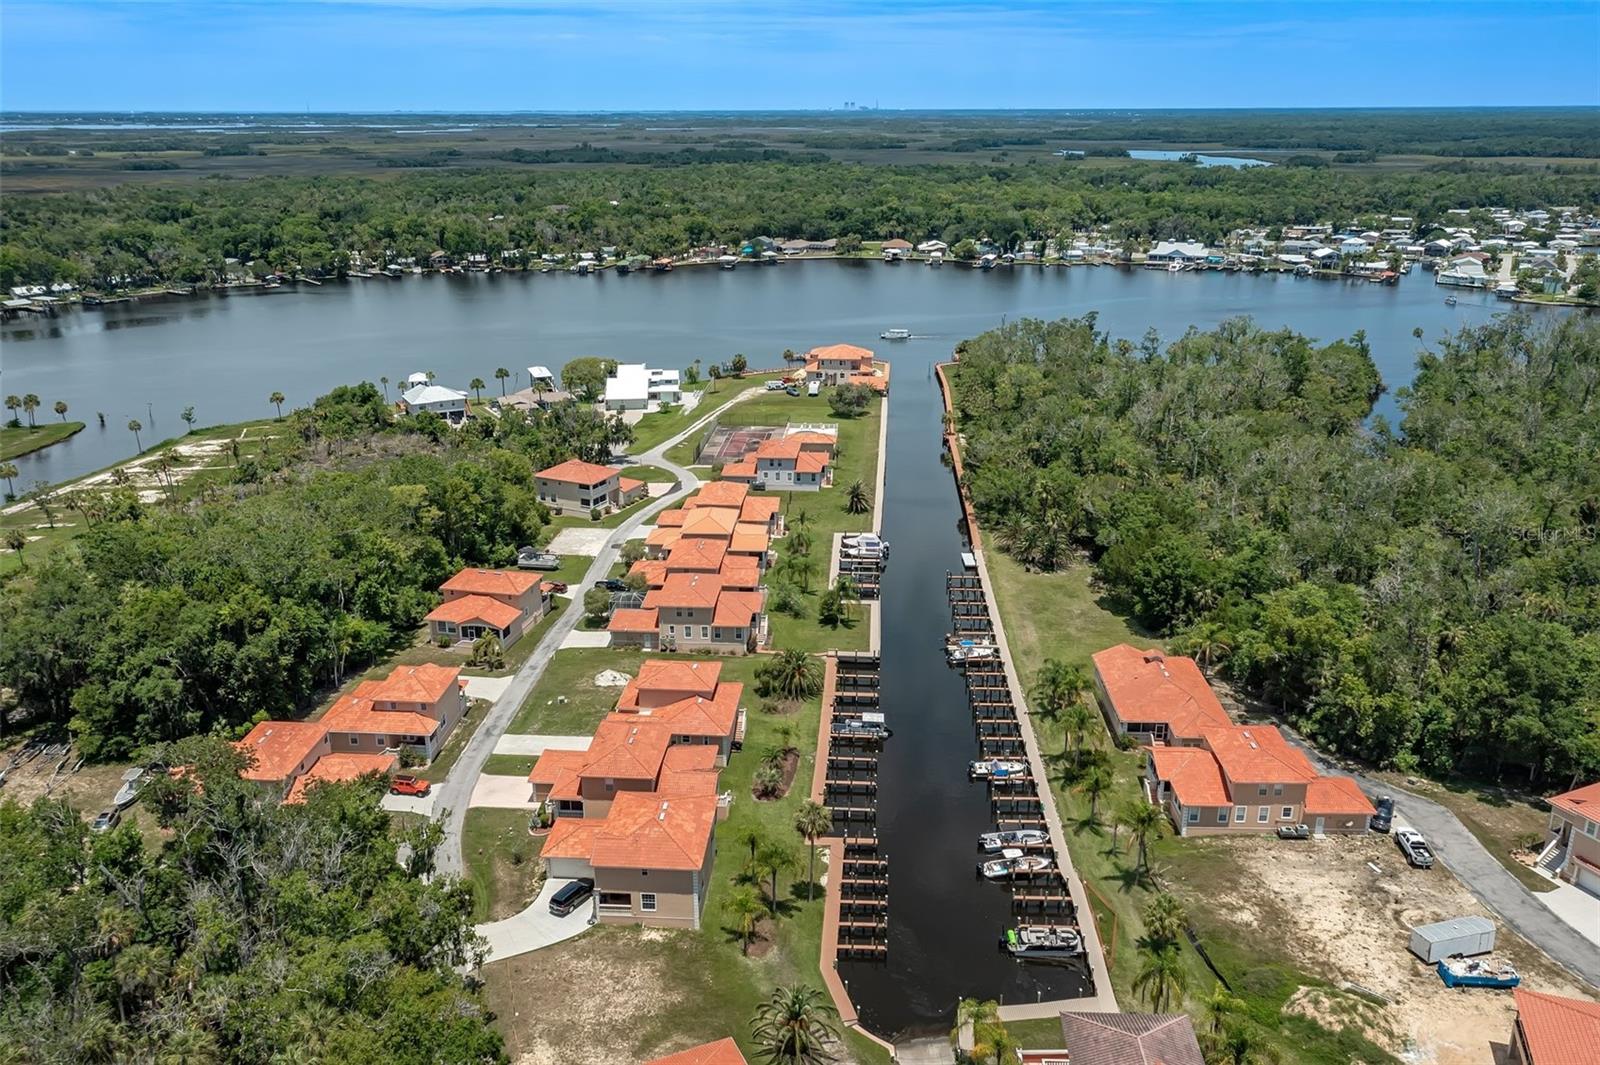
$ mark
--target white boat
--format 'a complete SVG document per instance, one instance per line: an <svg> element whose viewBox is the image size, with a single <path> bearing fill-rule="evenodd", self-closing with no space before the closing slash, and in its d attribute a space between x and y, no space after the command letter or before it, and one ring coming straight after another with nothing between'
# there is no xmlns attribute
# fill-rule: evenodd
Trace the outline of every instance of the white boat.
<svg viewBox="0 0 1600 1065"><path fill-rule="evenodd" d="M1020 875L1030 875L1045 872L1054 865L1051 859L1043 856L1025 855L1020 849L1008 848L1001 851L1001 857L978 863L978 872L987 879L1004 879Z"/></svg>
<svg viewBox="0 0 1600 1065"><path fill-rule="evenodd" d="M983 760L969 762L969 780L1007 779L1027 774L1027 764L1019 760Z"/></svg>
<svg viewBox="0 0 1600 1065"><path fill-rule="evenodd" d="M1175 273L1183 271L1183 264L1177 261L1169 261L1166 267L1167 272Z"/></svg>
<svg viewBox="0 0 1600 1065"><path fill-rule="evenodd" d="M1009 929L1001 939L1001 948L1020 958L1059 958L1072 957L1083 953L1081 934L1072 928L1044 925L1031 925Z"/></svg>
<svg viewBox="0 0 1600 1065"><path fill-rule="evenodd" d="M880 335L881 339L896 341L910 339L912 335L910 329L898 328L894 328L883 331Z"/></svg>
<svg viewBox="0 0 1600 1065"><path fill-rule="evenodd" d="M988 854L1016 848L1046 844L1049 840L1048 834L1043 830L1025 829L983 833L978 838L979 848Z"/></svg>
<svg viewBox="0 0 1600 1065"><path fill-rule="evenodd" d="M729 255L722 255L717 260L722 269L731 270L735 269L738 264L739 260L737 256Z"/></svg>
<svg viewBox="0 0 1600 1065"><path fill-rule="evenodd" d="M116 809L123 809L129 806L137 799L140 786L145 775L145 770L141 768L134 768L123 772L121 786L114 796L113 802Z"/></svg>
<svg viewBox="0 0 1600 1065"><path fill-rule="evenodd" d="M1448 296L1444 299L1444 303L1448 306L1456 306L1458 301L1456 296Z"/></svg>
<svg viewBox="0 0 1600 1065"><path fill-rule="evenodd" d="M963 647L959 646L947 647L947 663L951 665L959 665L970 661L990 659L996 657L998 649L991 645L987 646L980 646Z"/></svg>

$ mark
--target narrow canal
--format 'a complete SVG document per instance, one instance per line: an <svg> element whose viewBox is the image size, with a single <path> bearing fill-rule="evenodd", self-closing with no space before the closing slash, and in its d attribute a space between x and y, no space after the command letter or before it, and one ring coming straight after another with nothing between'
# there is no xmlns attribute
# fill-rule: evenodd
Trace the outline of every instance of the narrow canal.
<svg viewBox="0 0 1600 1065"><path fill-rule="evenodd" d="M865 1026L890 1040L948 1031L958 999L968 997L1016 1002L1068 997L1087 991L1082 968L1018 963L998 949L998 938L1013 921L1009 889L976 877L978 834L994 829L985 787L967 780L966 766L979 755L963 676L945 664L942 643L951 626L944 574L960 570L964 541L954 479L941 460L942 404L931 364L949 355L948 342L929 340L893 345L888 352L895 366L889 405L883 530L893 550L882 584L881 701L893 736L884 746L879 767L878 834L889 863L889 948L886 962L841 961L839 969Z"/></svg>

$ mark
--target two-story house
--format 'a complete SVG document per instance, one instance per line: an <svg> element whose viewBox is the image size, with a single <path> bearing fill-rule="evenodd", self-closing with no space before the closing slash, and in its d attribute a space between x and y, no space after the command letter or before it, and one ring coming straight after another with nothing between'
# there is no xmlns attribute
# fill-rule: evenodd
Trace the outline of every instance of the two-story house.
<svg viewBox="0 0 1600 1065"><path fill-rule="evenodd" d="M426 616L431 637L470 642L488 633L496 635L504 646L509 646L544 615L550 605L551 585L536 574L514 570L496 570L467 567L440 586L443 602Z"/></svg>
<svg viewBox="0 0 1600 1065"><path fill-rule="evenodd" d="M328 730L329 752L376 754L410 746L425 760L432 761L467 708L459 668L425 664L397 667L386 679L364 682L338 700L319 722Z"/></svg>
<svg viewBox="0 0 1600 1065"><path fill-rule="evenodd" d="M744 654L753 652L764 635L764 594L758 589L753 591L729 589L720 574L700 573L671 573L662 586L647 593L642 605L643 609L657 611L659 647L664 650L701 651L729 654Z"/></svg>
<svg viewBox="0 0 1600 1065"><path fill-rule="evenodd" d="M644 482L622 476L619 469L573 459L539 471L535 476L537 499L547 507L558 513L589 515L596 510L603 513L623 508L645 497L648 488Z"/></svg>
<svg viewBox="0 0 1600 1065"><path fill-rule="evenodd" d="M1537 868L1552 877L1571 883L1593 895L1600 896L1600 781L1550 798L1549 838L1537 862Z"/></svg>
<svg viewBox="0 0 1600 1065"><path fill-rule="evenodd" d="M874 351L849 344L835 344L816 347L807 352L805 368L807 380L829 386L845 384L859 384L868 386L879 392L887 392L888 382L887 364L875 361Z"/></svg>
<svg viewBox="0 0 1600 1065"><path fill-rule="evenodd" d="M777 439L765 441L739 461L726 464L720 473L723 479L774 490L797 491L815 491L832 484L832 460L837 439L820 433L800 432Z"/></svg>

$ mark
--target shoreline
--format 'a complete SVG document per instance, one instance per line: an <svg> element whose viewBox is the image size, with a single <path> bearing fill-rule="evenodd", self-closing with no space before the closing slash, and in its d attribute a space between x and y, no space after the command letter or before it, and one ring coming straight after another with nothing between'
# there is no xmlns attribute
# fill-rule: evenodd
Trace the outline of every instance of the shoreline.
<svg viewBox="0 0 1600 1065"><path fill-rule="evenodd" d="M37 434L38 438L33 440L21 439L18 446L9 445L0 440L0 461L8 461L41 451L72 438L86 428L87 423L79 421L63 423L51 423L32 428L23 425L20 429L8 426L4 428L6 432L22 432L30 435ZM51 432L65 428L65 432Z"/></svg>

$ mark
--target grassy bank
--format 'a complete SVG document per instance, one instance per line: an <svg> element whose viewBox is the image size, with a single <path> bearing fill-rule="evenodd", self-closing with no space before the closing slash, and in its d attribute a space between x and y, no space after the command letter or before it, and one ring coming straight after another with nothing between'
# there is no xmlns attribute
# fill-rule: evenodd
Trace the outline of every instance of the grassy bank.
<svg viewBox="0 0 1600 1065"><path fill-rule="evenodd" d="M85 428L85 423L80 421L58 422L39 423L36 427L0 427L0 461L10 460L50 446L74 435Z"/></svg>
<svg viewBox="0 0 1600 1065"><path fill-rule="evenodd" d="M538 858L543 839L533 837L528 830L528 813L516 810L478 808L467 811L463 830L462 847L467 879L474 895L474 919L479 922L503 919L523 910L537 895L545 879L543 864Z"/></svg>
<svg viewBox="0 0 1600 1065"><path fill-rule="evenodd" d="M670 411L645 414L634 427L634 439L629 447L630 453L639 454L653 449L684 430L707 415L720 409L752 385L757 386L771 374L752 374L739 379L727 378L716 381L704 381L685 387L684 392L698 391L702 397L692 410L686 410L679 406Z"/></svg>

